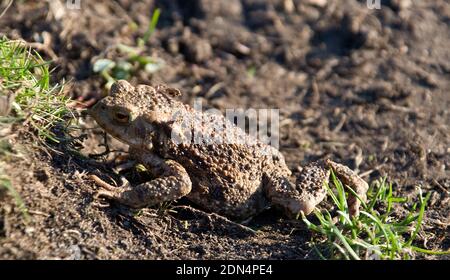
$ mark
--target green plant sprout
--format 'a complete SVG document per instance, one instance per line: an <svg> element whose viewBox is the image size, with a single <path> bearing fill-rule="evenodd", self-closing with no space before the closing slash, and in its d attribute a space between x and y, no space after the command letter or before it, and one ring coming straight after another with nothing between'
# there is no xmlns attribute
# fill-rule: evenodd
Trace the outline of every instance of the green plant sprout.
<svg viewBox="0 0 450 280"><path fill-rule="evenodd" d="M318 226L312 223L301 213L302 219L310 230L317 233L314 243L313 248L320 258L343 259L410 259L414 252L437 255L442 254L450 254L450 252L441 252L420 248L413 245L422 224L426 206L430 193L424 197L420 188L418 202L414 203L406 216L402 219L393 216L393 207L396 202L405 206L408 202L406 198L394 197L391 183L387 184L386 179L376 181L369 190L367 202L363 202L354 191L347 187L332 173L332 183L337 189L336 195L327 184L326 186L328 193L336 207L337 217L333 219L328 211L321 212L316 209L314 213L319 222ZM345 190L360 199L363 209L358 217L350 217L347 204L347 195ZM382 212L377 210L381 208Z"/></svg>
<svg viewBox="0 0 450 280"><path fill-rule="evenodd" d="M123 79L128 79L137 71L142 69L151 75L164 67L165 62L160 58L144 55L145 45L154 33L161 13L159 8L156 8L153 13L148 27L142 38L140 37L137 39L136 46L130 46L119 43L112 48L120 54L116 60L112 60L107 58L100 58L94 62L93 71L100 74L106 81L105 87L109 89L116 80Z"/></svg>

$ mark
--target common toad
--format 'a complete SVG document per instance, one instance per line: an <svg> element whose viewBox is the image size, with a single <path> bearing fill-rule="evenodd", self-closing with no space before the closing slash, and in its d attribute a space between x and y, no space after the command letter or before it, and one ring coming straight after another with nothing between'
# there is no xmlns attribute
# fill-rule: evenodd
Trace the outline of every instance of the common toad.
<svg viewBox="0 0 450 280"><path fill-rule="evenodd" d="M205 209L232 218L242 219L256 214L271 205L283 209L287 216L294 217L302 211L307 216L325 197L327 192L324 184L328 182L331 168L342 182L352 188L364 200L368 187L367 183L347 167L327 159L311 163L303 167L295 183L290 180L291 172L285 162L283 155L273 147L255 139L221 115L200 112L174 98L181 92L176 89L161 85L155 86L139 85L135 87L122 79L113 85L108 96L101 100L88 111L102 128L112 136L129 145L129 152L131 157L141 163L157 177L153 180L133 186L128 183L121 187L113 187L96 179L103 188L97 194L135 208L141 208L184 197ZM204 139L215 139L225 133L244 140L238 143L223 141L215 141L196 143L186 140L186 132L204 136ZM352 215L358 215L360 201L351 195L348 200L349 210ZM217 129L217 124L226 124L226 130ZM199 121L186 125L186 119Z"/></svg>

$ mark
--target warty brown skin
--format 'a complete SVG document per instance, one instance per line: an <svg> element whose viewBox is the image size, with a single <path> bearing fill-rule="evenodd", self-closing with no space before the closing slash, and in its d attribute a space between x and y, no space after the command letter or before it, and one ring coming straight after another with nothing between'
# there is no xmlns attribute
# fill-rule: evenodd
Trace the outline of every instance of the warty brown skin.
<svg viewBox="0 0 450 280"><path fill-rule="evenodd" d="M175 200L184 196L206 210L237 219L242 219L256 214L272 205L283 209L287 216L292 217L303 211L307 216L325 198L326 192L324 184L328 182L330 168L364 199L368 184L347 167L328 160L312 163L304 167L295 184L290 181L291 172L285 163L283 155L276 149L253 138L220 115L199 112L175 99L180 91L162 85L156 86L139 85L135 87L122 79L113 85L109 94L88 111L104 130L130 147L130 156L146 166L158 178L136 186L126 185L120 188L109 187L105 182L98 182L104 188L99 192L101 196L116 200L131 207L140 208L154 205L161 202ZM351 214L358 214L359 200L349 199ZM215 140L194 144L190 140L193 135ZM220 141L231 135L241 142Z"/></svg>

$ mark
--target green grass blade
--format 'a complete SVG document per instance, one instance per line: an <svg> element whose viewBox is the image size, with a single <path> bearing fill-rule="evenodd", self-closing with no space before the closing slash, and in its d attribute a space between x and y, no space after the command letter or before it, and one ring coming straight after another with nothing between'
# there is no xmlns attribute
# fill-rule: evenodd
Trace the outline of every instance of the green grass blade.
<svg viewBox="0 0 450 280"><path fill-rule="evenodd" d="M347 251L352 257L352 258L356 260L360 260L359 256L355 252L347 241L345 237L342 233L336 226L332 225L331 228L332 226L333 231L340 240Z"/></svg>
<svg viewBox="0 0 450 280"><path fill-rule="evenodd" d="M446 251L436 251L425 249L418 247L414 246L410 246L411 249L418 252L426 254L435 255L450 255L450 250Z"/></svg>
<svg viewBox="0 0 450 280"><path fill-rule="evenodd" d="M156 26L159 20L160 14L161 12L159 8L158 8L156 9L155 9L152 15L152 17L146 32L145 33L140 44L142 46L148 41L156 29Z"/></svg>
<svg viewBox="0 0 450 280"><path fill-rule="evenodd" d="M424 215L426 205L431 194L431 192L429 192L425 198L424 200L420 189L419 190L420 194L419 196L420 202L419 215L417 219L417 222L416 227L414 231L408 241L406 242L407 246L410 246L415 239L418 232L420 230Z"/></svg>

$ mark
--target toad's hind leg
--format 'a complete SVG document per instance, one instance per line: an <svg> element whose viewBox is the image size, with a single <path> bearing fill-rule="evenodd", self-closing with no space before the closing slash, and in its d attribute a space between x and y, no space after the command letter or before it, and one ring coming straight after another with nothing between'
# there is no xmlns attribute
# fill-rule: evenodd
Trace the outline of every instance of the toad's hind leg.
<svg viewBox="0 0 450 280"><path fill-rule="evenodd" d="M191 190L191 181L186 171L181 165L174 161L170 160L164 160L154 156L148 157L144 159L144 165L150 169L158 177L155 179L132 187L129 183L124 186L119 188L109 187L106 183L95 180L98 186L104 188L97 193L97 196L111 199L117 201L122 204L135 208L141 208L151 206L162 202L175 200L188 194Z"/></svg>
<svg viewBox="0 0 450 280"><path fill-rule="evenodd" d="M328 184L331 168L338 178L345 184L352 188L360 198L365 199L368 187L367 183L358 176L352 170L345 166L334 162L330 160L320 161L311 163L305 166L294 184L290 182L288 177L284 175L273 174L268 178L268 184L266 190L267 196L273 204L283 209L288 217L294 217L302 212L306 215L310 214L314 209L326 196L326 191L325 184ZM360 201L351 194L348 199L348 204L350 215L355 216L359 214Z"/></svg>
<svg viewBox="0 0 450 280"><path fill-rule="evenodd" d="M291 218L296 217L301 211L306 215L310 214L314 209L326 196L326 191L324 184L328 182L329 172L322 164L316 162L305 166L297 179L296 184L292 183L285 174L271 174L267 177L268 183L266 187L266 194L273 205L284 210L286 215Z"/></svg>

